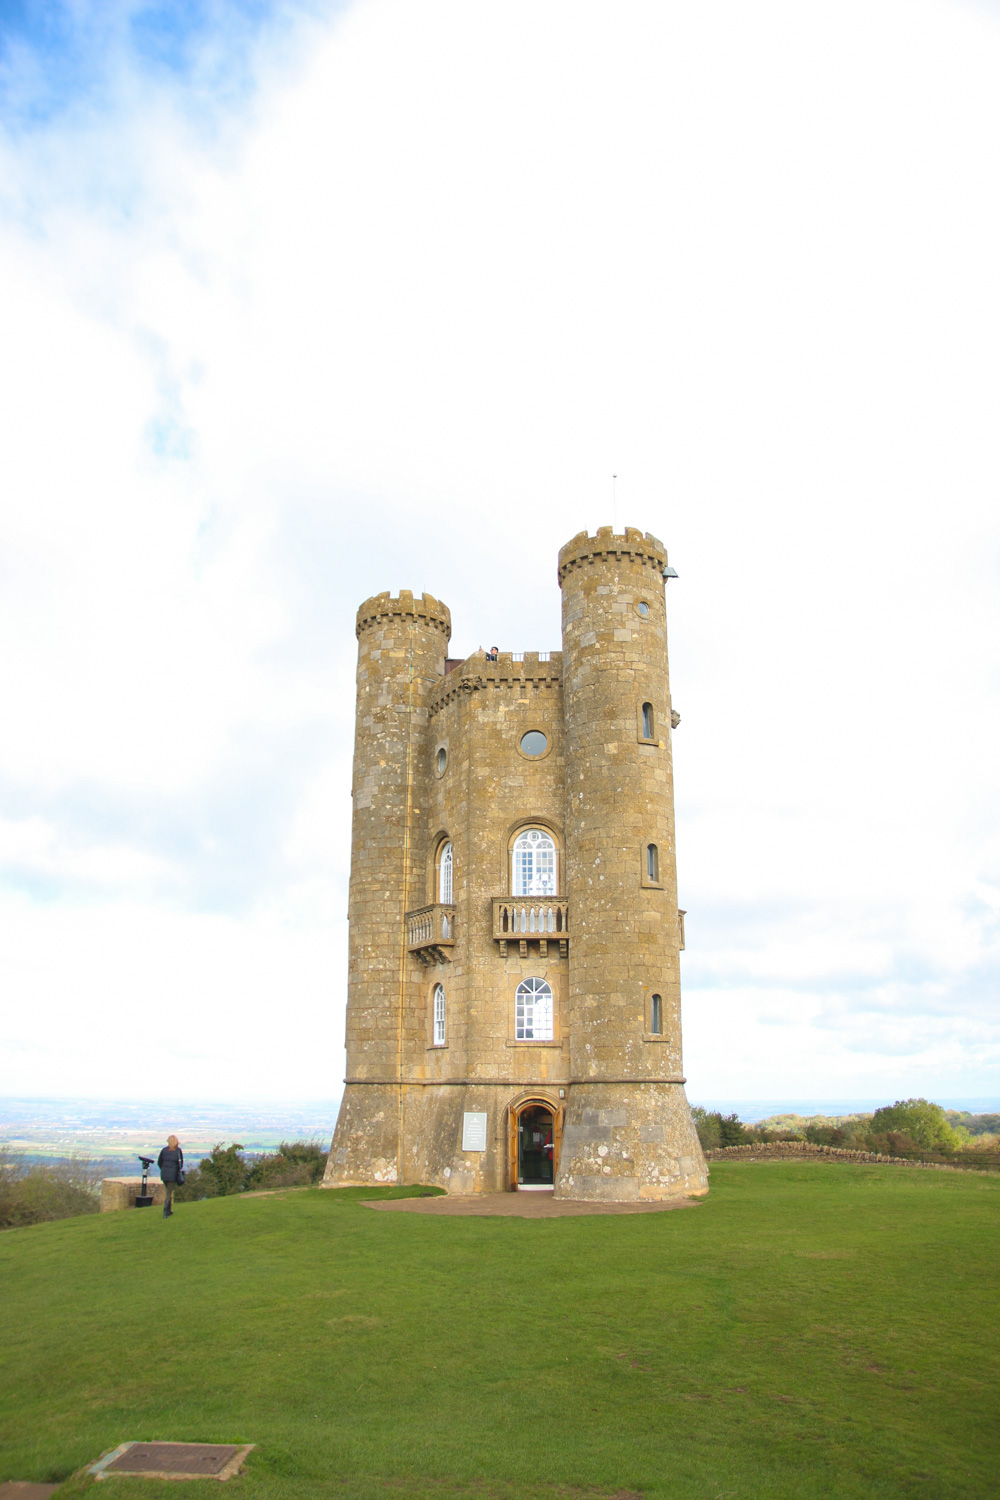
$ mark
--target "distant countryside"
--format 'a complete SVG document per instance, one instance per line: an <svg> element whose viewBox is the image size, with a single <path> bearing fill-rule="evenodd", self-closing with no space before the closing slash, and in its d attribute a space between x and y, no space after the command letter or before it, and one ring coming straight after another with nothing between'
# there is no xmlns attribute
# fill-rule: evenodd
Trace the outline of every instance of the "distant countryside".
<svg viewBox="0 0 1000 1500"><path fill-rule="evenodd" d="M950 1109L920 1098L896 1102L868 1113L824 1115L779 1114L748 1124L735 1113L692 1107L701 1147L709 1153L733 1147L797 1142L980 1171L1000 1171L1000 1112L975 1113ZM138 1151L158 1151L164 1140L127 1118L112 1126L93 1120L46 1126L36 1120L0 1124L7 1139L0 1138L0 1230L97 1212L104 1177L139 1173ZM176 1200L193 1201L267 1189L315 1185L322 1179L331 1130L318 1125L315 1109L300 1112L308 1132L286 1140L265 1117L250 1120L238 1138L207 1140L206 1129L233 1124L231 1110L192 1118L192 1129L182 1140L189 1172ZM129 1106L139 1115L143 1106Z"/></svg>

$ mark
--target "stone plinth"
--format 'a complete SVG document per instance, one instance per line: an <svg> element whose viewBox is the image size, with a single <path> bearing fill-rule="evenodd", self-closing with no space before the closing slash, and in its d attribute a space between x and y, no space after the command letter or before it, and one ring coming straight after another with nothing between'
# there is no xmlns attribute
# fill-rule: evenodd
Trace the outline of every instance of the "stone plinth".
<svg viewBox="0 0 1000 1500"><path fill-rule="evenodd" d="M136 1198L141 1192L141 1176L125 1176L102 1179L100 1211L105 1212L134 1207ZM162 1205L165 1198L165 1186L160 1180L151 1178L148 1183L148 1190L153 1196L153 1206Z"/></svg>

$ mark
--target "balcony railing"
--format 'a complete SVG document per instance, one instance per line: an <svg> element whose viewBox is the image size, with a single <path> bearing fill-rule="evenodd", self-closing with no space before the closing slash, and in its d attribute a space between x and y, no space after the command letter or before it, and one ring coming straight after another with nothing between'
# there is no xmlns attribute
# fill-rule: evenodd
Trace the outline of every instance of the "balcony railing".
<svg viewBox="0 0 1000 1500"><path fill-rule="evenodd" d="M455 926L455 905L435 903L405 914L408 951L425 964L439 963L447 959L454 944Z"/></svg>
<svg viewBox="0 0 1000 1500"><path fill-rule="evenodd" d="M560 956L566 956L568 951L568 901L562 898L540 897L493 897L493 937L499 944L501 957L506 956L508 942L518 942L521 956L527 957L529 943L538 943L541 957L547 956L549 942L558 942Z"/></svg>

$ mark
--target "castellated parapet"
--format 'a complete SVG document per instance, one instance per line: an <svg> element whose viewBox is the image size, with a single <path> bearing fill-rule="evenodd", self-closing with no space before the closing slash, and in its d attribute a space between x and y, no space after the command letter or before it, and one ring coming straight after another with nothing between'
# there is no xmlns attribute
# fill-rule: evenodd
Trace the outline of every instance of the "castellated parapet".
<svg viewBox="0 0 1000 1500"><path fill-rule="evenodd" d="M360 637L363 630L390 620L402 621L413 620L440 631L447 641L451 633L451 619L448 607L427 593L415 598L410 590L401 590L397 597L386 591L365 601L357 612L356 634Z"/></svg>
<svg viewBox="0 0 1000 1500"><path fill-rule="evenodd" d="M449 660L450 611L430 595L380 593L359 608L345 1093L324 1184L428 1182L458 1193L548 1189L564 1197L629 1201L705 1193L708 1175L685 1097L681 1055L679 953L684 941L675 874L670 702L664 588L665 548L650 534L607 527L575 536L558 554L563 604L563 650Z"/></svg>

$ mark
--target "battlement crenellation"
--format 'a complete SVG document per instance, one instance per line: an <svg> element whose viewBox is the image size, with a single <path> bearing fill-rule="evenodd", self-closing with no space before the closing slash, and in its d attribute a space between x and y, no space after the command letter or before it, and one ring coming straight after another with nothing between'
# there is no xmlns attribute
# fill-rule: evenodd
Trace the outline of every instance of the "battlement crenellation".
<svg viewBox="0 0 1000 1500"><path fill-rule="evenodd" d="M325 1176L325 1184L427 1182L457 1194L527 1190L596 1202L662 1201L708 1191L705 1163L684 1093L680 1020L680 956L684 928L676 884L671 741L673 725L666 643L665 548L639 528L606 526L578 533L559 553L562 610L561 650L476 650L460 658L449 650L451 612L434 596L402 590L368 598L357 612L358 658L348 953L347 1082ZM507 631L491 624L489 640L516 640L527 617L519 610Z"/></svg>
<svg viewBox="0 0 1000 1500"><path fill-rule="evenodd" d="M610 556L618 557L629 556L644 564L662 571L667 562L667 553L663 543L651 533L644 533L638 528L627 526L620 532L609 526L598 528L593 536L587 531L580 532L561 548L558 557L558 580L561 585L568 570L583 564L593 563Z"/></svg>
<svg viewBox="0 0 1000 1500"><path fill-rule="evenodd" d="M416 597L410 589L400 589L398 596L385 591L364 601L357 611L356 624L356 633L359 637L362 631L383 621L413 619L440 630L449 639L451 634L451 617L449 607L430 594L424 593Z"/></svg>
<svg viewBox="0 0 1000 1500"><path fill-rule="evenodd" d="M530 684L551 688L559 686L562 679L562 651L526 651L522 653L499 652L496 661L488 660L482 652L476 652L448 671L427 706L432 716L461 693L499 687Z"/></svg>

